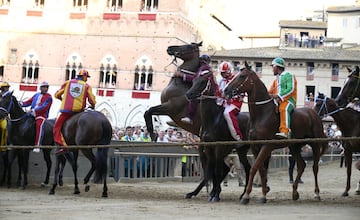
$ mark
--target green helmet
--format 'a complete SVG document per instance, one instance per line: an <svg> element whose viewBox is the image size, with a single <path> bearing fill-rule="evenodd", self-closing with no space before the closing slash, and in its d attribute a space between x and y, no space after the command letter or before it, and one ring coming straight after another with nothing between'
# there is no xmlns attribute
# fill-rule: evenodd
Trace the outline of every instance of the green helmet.
<svg viewBox="0 0 360 220"><path fill-rule="evenodd" d="M285 62L283 58L279 57L278 57L274 59L273 58L272 65L280 66L278 67L283 67L284 69L285 65Z"/></svg>

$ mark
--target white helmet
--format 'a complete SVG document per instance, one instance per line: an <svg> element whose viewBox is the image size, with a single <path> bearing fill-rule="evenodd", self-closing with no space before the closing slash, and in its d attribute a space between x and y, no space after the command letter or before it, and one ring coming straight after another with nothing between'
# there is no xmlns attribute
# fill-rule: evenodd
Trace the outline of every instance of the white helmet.
<svg viewBox="0 0 360 220"><path fill-rule="evenodd" d="M220 68L219 69L220 73L231 73L232 69L232 65L228 62L225 61L220 64Z"/></svg>
<svg viewBox="0 0 360 220"><path fill-rule="evenodd" d="M40 85L40 87L49 87L49 83L45 81L43 81Z"/></svg>

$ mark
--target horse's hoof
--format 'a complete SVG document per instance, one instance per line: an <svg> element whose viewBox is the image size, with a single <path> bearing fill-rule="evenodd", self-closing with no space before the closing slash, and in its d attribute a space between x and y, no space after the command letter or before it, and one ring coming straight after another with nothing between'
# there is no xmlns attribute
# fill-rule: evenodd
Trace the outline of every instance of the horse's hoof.
<svg viewBox="0 0 360 220"><path fill-rule="evenodd" d="M297 192L293 192L292 197L293 200L295 201L299 199L299 193Z"/></svg>
<svg viewBox="0 0 360 220"><path fill-rule="evenodd" d="M213 197L211 200L211 202L219 202L220 200L220 198L218 197Z"/></svg>
<svg viewBox="0 0 360 220"><path fill-rule="evenodd" d="M240 202L242 203L240 204L247 205L249 203L250 199L248 198L242 198Z"/></svg>
<svg viewBox="0 0 360 220"><path fill-rule="evenodd" d="M267 201L266 197L262 197L262 199L261 197L259 201L262 205L263 204L267 203Z"/></svg>
<svg viewBox="0 0 360 220"><path fill-rule="evenodd" d="M241 196L240 194L239 200L241 201L244 195L243 193Z"/></svg>
<svg viewBox="0 0 360 220"><path fill-rule="evenodd" d="M107 192L103 192L102 195L103 198L107 198L108 196Z"/></svg>
<svg viewBox="0 0 360 220"><path fill-rule="evenodd" d="M54 195L55 194L55 190L51 189L48 194L50 195Z"/></svg>
<svg viewBox="0 0 360 220"><path fill-rule="evenodd" d="M266 193L270 192L270 187L268 186L266 186Z"/></svg>
<svg viewBox="0 0 360 220"><path fill-rule="evenodd" d="M43 188L43 187L47 186L47 184L43 182L42 182L40 186Z"/></svg>
<svg viewBox="0 0 360 220"><path fill-rule="evenodd" d="M186 194L184 198L187 199L191 199L193 195L191 193L187 193L189 194Z"/></svg>
<svg viewBox="0 0 360 220"><path fill-rule="evenodd" d="M349 196L348 192L345 192L341 195L344 197L345 197Z"/></svg>
<svg viewBox="0 0 360 220"><path fill-rule="evenodd" d="M74 194L80 194L80 190L77 188L75 189L74 190Z"/></svg>
<svg viewBox="0 0 360 220"><path fill-rule="evenodd" d="M59 183L58 181L59 186L63 186L63 180L61 179L59 179Z"/></svg>
<svg viewBox="0 0 360 220"><path fill-rule="evenodd" d="M314 195L314 199L320 201L321 199L320 200L320 195L316 194Z"/></svg>
<svg viewBox="0 0 360 220"><path fill-rule="evenodd" d="M355 194L356 195L360 195L360 191L356 191Z"/></svg>
<svg viewBox="0 0 360 220"><path fill-rule="evenodd" d="M88 192L90 190L90 186L88 185L86 185L85 188L85 192Z"/></svg>

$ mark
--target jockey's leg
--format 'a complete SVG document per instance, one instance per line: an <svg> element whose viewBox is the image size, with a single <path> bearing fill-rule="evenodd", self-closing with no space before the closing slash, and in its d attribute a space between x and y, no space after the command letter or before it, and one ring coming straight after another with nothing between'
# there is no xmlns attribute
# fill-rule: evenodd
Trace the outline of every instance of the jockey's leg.
<svg viewBox="0 0 360 220"><path fill-rule="evenodd" d="M238 112L239 114L239 109L234 105L226 105L224 112L224 117L227 123L230 133L234 139L238 141L241 140L242 140L242 134L240 128L238 124L237 117Z"/></svg>
<svg viewBox="0 0 360 220"><path fill-rule="evenodd" d="M279 107L280 117L280 123L279 130L281 133L285 133L287 136L289 133L290 129L290 114L293 110L294 109L294 105L290 102L289 101L285 101L281 103L280 103Z"/></svg>

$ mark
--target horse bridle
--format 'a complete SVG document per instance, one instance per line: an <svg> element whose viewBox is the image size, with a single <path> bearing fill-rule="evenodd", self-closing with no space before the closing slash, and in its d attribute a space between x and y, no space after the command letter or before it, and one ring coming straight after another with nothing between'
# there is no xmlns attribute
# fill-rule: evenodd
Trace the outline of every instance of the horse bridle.
<svg viewBox="0 0 360 220"><path fill-rule="evenodd" d="M351 74L349 77L353 77L357 78L357 81L355 89L354 88L352 95L348 98L350 98L350 102L351 101L355 98L356 92L359 88L360 86L360 75L356 76Z"/></svg>
<svg viewBox="0 0 360 220"><path fill-rule="evenodd" d="M315 100L315 104L318 101L322 101L321 107L319 109L317 113L319 115L321 119L326 117L329 116L330 116L344 109L342 108L338 108L337 110L330 112L329 112L327 107L326 105L326 101L328 97L326 96L323 98L318 98L318 96ZM325 112L325 114L321 116L320 115L321 111L322 112L323 109Z"/></svg>
<svg viewBox="0 0 360 220"><path fill-rule="evenodd" d="M10 102L8 107L7 108L1 107L0 106L0 111L1 111L5 112L5 114L9 121L14 122L20 121L21 120L27 116L26 114L25 114L19 118L15 119L10 119L9 117L9 113L14 103L12 97L10 97Z"/></svg>
<svg viewBox="0 0 360 220"><path fill-rule="evenodd" d="M216 99L219 98L215 95L216 96L212 95L206 95L206 93L210 91L212 85L210 84L212 84L212 80L209 78L212 76L206 76L207 80L207 83L205 87L201 93L200 92L200 97L196 98L200 100L205 99Z"/></svg>

